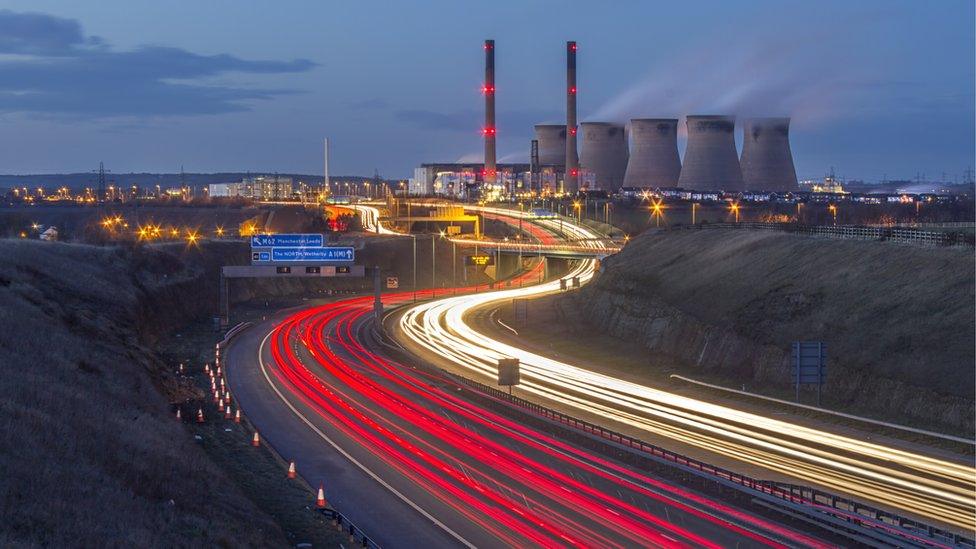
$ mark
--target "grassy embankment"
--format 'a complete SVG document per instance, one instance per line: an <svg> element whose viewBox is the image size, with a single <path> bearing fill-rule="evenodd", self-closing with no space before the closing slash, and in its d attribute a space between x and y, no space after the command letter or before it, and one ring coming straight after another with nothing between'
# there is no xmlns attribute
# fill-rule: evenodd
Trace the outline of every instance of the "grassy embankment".
<svg viewBox="0 0 976 549"><path fill-rule="evenodd" d="M939 249L877 242L830 240L761 231L710 230L647 234L634 240L623 252L606 260L599 278L580 292L557 299L563 325L576 325L574 333L551 334L567 340L592 341L595 334L626 342L614 349L630 358L630 373L662 381L668 373L681 373L790 399L790 347L794 340L823 340L829 347L828 381L824 393L825 406L972 436L974 427L974 301L974 260L971 248Z"/></svg>

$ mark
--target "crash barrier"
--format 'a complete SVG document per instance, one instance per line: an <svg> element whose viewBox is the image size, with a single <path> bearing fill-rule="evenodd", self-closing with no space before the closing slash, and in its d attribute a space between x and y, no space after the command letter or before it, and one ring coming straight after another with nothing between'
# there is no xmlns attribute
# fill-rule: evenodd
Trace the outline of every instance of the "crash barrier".
<svg viewBox="0 0 976 549"><path fill-rule="evenodd" d="M347 532L351 543L366 549L381 549L381 547L365 534L365 532L339 511L325 506L316 510L329 518L339 531ZM225 349L230 340L252 325L250 322L241 322L228 330L223 339L215 346L220 350ZM260 443L270 451L275 460L289 468L290 476L294 462L285 459L267 439L263 438ZM235 423L240 423L245 430L252 432L257 441L259 436L256 428L245 415L240 414L241 408L238 402L238 416L234 419ZM302 476L296 474L296 480L300 481L305 488L313 494L317 492Z"/></svg>
<svg viewBox="0 0 976 549"><path fill-rule="evenodd" d="M759 495L774 498L796 509L804 509L806 515L818 519L817 515L826 515L828 528L836 528L839 523L850 523L880 533L889 539L893 537L969 549L976 548L976 540L965 536L851 499L810 487L758 479L691 458L635 438L565 414L459 375L448 374L456 381L491 397L531 412L537 415L583 432L648 455L660 461L676 465L685 470L745 491L751 495Z"/></svg>
<svg viewBox="0 0 976 549"><path fill-rule="evenodd" d="M776 230L784 232L836 238L898 242L921 245L944 246L975 246L976 242L974 235L962 232L940 231L928 231L912 228L901 227L806 225L790 223L739 222L741 223L704 223L693 225L677 225L670 228L671 230L704 229L745 229Z"/></svg>

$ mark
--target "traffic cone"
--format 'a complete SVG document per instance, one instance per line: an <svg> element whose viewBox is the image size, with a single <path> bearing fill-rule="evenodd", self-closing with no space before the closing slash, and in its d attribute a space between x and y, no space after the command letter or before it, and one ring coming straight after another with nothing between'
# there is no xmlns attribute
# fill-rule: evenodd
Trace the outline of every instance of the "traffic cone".
<svg viewBox="0 0 976 549"><path fill-rule="evenodd" d="M225 393L225 400L227 404L230 404L231 402L231 394L229 390L228 389Z"/></svg>
<svg viewBox="0 0 976 549"><path fill-rule="evenodd" d="M324 490L321 483L317 493L316 506L318 508L326 508L326 503L324 495Z"/></svg>
<svg viewBox="0 0 976 549"><path fill-rule="evenodd" d="M184 372L184 364L182 363L180 363L178 368L178 372L181 374L185 373Z"/></svg>
<svg viewBox="0 0 976 549"><path fill-rule="evenodd" d="M225 419L231 419L232 415L231 411L231 407L228 403L225 410Z"/></svg>
<svg viewBox="0 0 976 549"><path fill-rule="evenodd" d="M260 445L260 439L259 432L255 431L253 436L251 445L255 447L261 446Z"/></svg>
<svg viewBox="0 0 976 549"><path fill-rule="evenodd" d="M218 401L218 411L221 413L223 413L224 409L224 403L222 398L221 397Z"/></svg>
<svg viewBox="0 0 976 549"><path fill-rule="evenodd" d="M219 378L221 375L221 370L220 366L217 366L216 370L216 374Z"/></svg>
<svg viewBox="0 0 976 549"><path fill-rule="evenodd" d="M181 420L181 409L179 408L177 408L176 413L176 418L177 420Z"/></svg>
<svg viewBox="0 0 976 549"><path fill-rule="evenodd" d="M241 421L241 415L239 407L235 412L234 421L234 423L238 423L238 425Z"/></svg>
<svg viewBox="0 0 976 549"><path fill-rule="evenodd" d="M199 408L197 414L197 423L204 423L204 414L202 408Z"/></svg>
<svg viewBox="0 0 976 549"><path fill-rule="evenodd" d="M288 470L287 477L287 478L291 479L295 479L296 477L296 468L294 460L293 459L290 463Z"/></svg>
<svg viewBox="0 0 976 549"><path fill-rule="evenodd" d="M205 364L205 372L209 374L210 372L210 367L209 363L207 364Z"/></svg>

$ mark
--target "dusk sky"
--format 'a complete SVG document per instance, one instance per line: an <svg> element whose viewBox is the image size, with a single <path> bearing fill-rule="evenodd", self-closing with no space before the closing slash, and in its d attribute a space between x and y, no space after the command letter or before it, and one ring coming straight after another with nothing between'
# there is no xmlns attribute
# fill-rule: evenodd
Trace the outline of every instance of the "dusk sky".
<svg viewBox="0 0 976 549"><path fill-rule="evenodd" d="M496 39L499 159L526 160L534 123L564 121L564 41L579 41L579 109L581 121L710 114L792 116L792 144L799 178L820 178L831 166L848 179L914 178L917 173L952 180L974 164L974 8L972 0L907 1L597 2L548 1L436 2L322 2L178 1L174 2L2 0L0 8L0 174L89 171L101 160L114 171L191 172L233 171L322 173L322 137L332 139L332 174L371 175L376 167L384 177L407 178L422 161L481 160L483 39Z"/></svg>

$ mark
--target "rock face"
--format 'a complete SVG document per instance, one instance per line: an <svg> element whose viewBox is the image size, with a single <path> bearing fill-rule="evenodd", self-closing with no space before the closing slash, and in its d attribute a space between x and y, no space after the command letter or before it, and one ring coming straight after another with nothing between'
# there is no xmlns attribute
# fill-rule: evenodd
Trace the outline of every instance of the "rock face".
<svg viewBox="0 0 976 549"><path fill-rule="evenodd" d="M604 263L600 276L564 305L575 309L575 315L607 334L641 343L654 356L667 357L691 374L704 372L743 383L790 387L791 342L798 340L822 340L829 346L826 397L830 405L906 421L920 421L971 434L973 430L974 376L974 263L971 249L922 248L879 242L826 240L764 231L699 230L644 235Z"/></svg>

